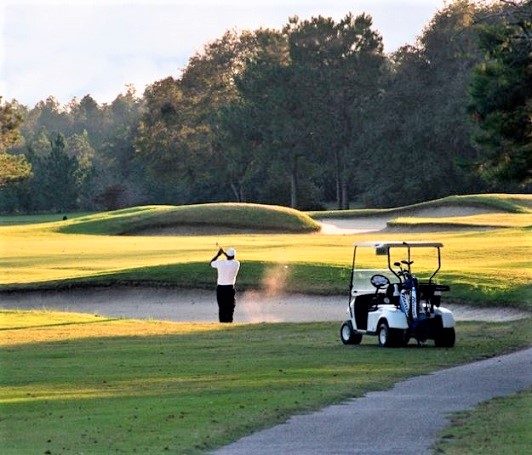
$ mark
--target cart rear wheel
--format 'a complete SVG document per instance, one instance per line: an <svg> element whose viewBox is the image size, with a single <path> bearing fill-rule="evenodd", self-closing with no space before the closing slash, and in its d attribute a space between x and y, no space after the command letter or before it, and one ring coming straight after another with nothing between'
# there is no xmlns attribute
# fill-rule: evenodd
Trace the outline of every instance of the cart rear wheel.
<svg viewBox="0 0 532 455"><path fill-rule="evenodd" d="M353 326L351 320L346 320L342 325L340 331L340 336L343 344L360 344L362 339L362 335L354 332Z"/></svg>
<svg viewBox="0 0 532 455"><path fill-rule="evenodd" d="M449 348L454 347L456 337L454 328L442 328L439 332L435 339L435 346L440 347Z"/></svg>

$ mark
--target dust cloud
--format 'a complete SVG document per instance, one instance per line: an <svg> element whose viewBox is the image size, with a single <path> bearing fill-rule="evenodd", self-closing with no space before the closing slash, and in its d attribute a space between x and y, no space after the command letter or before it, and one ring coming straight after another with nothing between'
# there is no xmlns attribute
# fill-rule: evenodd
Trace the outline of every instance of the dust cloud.
<svg viewBox="0 0 532 455"><path fill-rule="evenodd" d="M282 317L277 316L271 312L272 299L276 298L278 304L282 304L282 296L286 297L285 290L290 274L290 270L288 266L283 264L277 264L267 268L261 282L260 290L245 291L240 299L241 304L239 308L245 319L251 322L282 322Z"/></svg>

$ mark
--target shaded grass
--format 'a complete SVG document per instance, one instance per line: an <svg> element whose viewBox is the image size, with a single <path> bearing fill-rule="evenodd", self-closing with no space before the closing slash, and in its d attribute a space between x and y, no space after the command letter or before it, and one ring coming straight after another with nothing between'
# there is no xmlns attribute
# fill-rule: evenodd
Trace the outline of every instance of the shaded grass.
<svg viewBox="0 0 532 455"><path fill-rule="evenodd" d="M497 324L483 323L460 323L457 329L458 339L455 349L418 348L414 346L393 350L379 348L373 336L358 347L341 345L338 336L338 323L233 325L229 327L211 325L214 330L189 331L194 324L161 323L154 321L111 321L108 326L98 323L99 337L85 338L76 318L72 324L59 327L35 327L36 317L29 322L26 330L12 330L25 338L3 347L0 352L1 410L0 428L6 436L3 453L83 452L88 453L132 452L149 453L169 450L173 453L201 453L234 440L254 430L278 423L295 413L306 412L374 390L383 390L403 378L498 354L530 344L529 320ZM124 336L117 328L137 324L136 336ZM34 343L35 333L47 333L42 342Z"/></svg>
<svg viewBox="0 0 532 455"><path fill-rule="evenodd" d="M302 293L318 295L334 295L347 293L349 289L350 268L327 265L301 264L292 264L288 265L254 261L246 261L240 270L237 287L239 291L254 290L272 290L290 293ZM26 284L19 286L12 285L4 287L4 291L56 290L64 290L76 288L118 286L122 285L131 286L175 287L186 289L212 289L215 278L215 272L205 263L192 262L183 264L176 264L139 268L88 277L40 283Z"/></svg>
<svg viewBox="0 0 532 455"><path fill-rule="evenodd" d="M67 213L57 213L34 215L0 215L0 226L9 226L33 224L48 223L62 221L65 216L69 219L90 215L86 212L69 212Z"/></svg>
<svg viewBox="0 0 532 455"><path fill-rule="evenodd" d="M516 394L510 397L497 398L481 404L474 410L457 413L452 416L451 425L445 428L439 435L440 439L434 447L435 453L451 455L470 454L524 454L529 453L532 446L532 432L529 425L532 421L532 388Z"/></svg>

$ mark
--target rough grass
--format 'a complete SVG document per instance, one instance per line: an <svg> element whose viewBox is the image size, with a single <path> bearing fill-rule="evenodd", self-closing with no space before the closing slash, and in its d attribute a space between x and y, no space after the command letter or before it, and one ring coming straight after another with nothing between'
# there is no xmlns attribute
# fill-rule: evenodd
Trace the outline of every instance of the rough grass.
<svg viewBox="0 0 532 455"><path fill-rule="evenodd" d="M114 320L93 316L3 312L0 382L1 433L10 435L2 441L2 453L146 453L202 453L263 427L279 423L295 413L306 412L373 390L381 390L404 378L495 355L530 344L529 321L502 323L460 323L457 329L458 339L455 349L408 348L392 350L379 348L374 337L364 340L361 346L344 346L339 342L337 323L216 325L212 324L186 324L151 321Z"/></svg>
<svg viewBox="0 0 532 455"><path fill-rule="evenodd" d="M532 421L532 388L510 397L496 398L480 405L472 411L466 411L454 414L450 426L446 427L440 434L438 443L434 446L435 453L448 455L475 454L524 454L529 453L532 446L532 432L529 425Z"/></svg>

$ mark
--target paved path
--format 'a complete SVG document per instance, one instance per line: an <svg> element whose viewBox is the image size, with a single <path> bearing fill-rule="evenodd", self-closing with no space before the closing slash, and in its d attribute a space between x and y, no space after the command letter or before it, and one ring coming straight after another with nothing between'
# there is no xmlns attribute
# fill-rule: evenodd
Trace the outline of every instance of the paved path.
<svg viewBox="0 0 532 455"><path fill-rule="evenodd" d="M373 455L379 454L410 455L429 454L438 432L449 423L448 413L471 409L480 403L494 397L511 395L532 385L532 348L515 353L444 370L398 383L390 390L369 393L364 397L350 400L342 404L330 406L316 413L292 417L285 423L241 439L215 452L214 455L269 455L288 454L293 455L356 454Z"/></svg>

